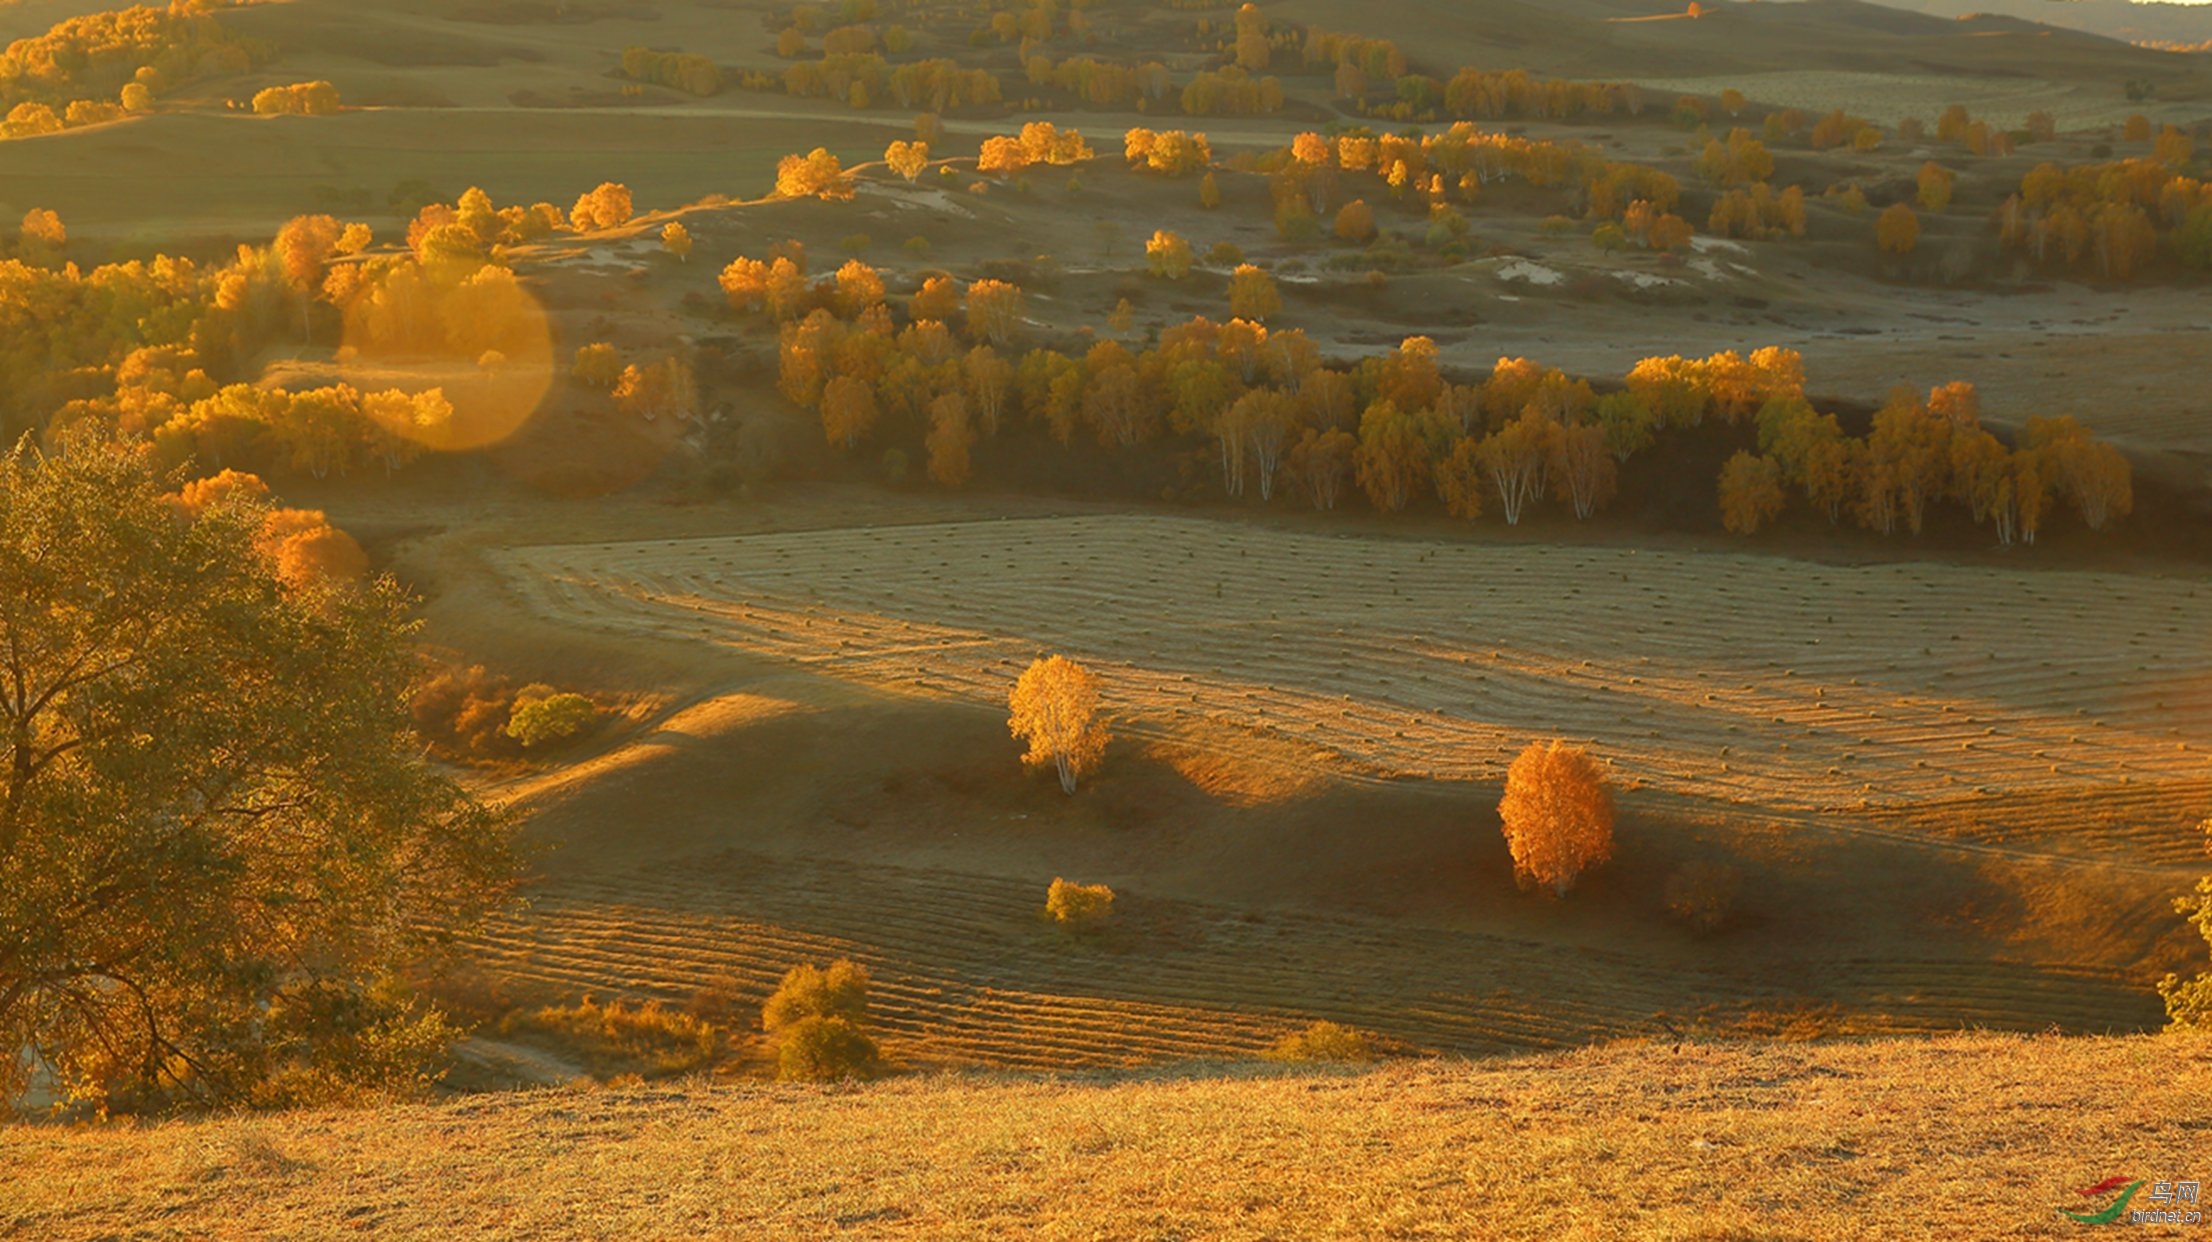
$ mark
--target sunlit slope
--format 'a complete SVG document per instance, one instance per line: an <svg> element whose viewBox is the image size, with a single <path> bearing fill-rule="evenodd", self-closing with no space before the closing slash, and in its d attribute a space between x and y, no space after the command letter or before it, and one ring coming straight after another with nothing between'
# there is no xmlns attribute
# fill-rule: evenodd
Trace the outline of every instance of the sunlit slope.
<svg viewBox="0 0 2212 1242"><path fill-rule="evenodd" d="M1348 1075L1301 1073L1060 1081L932 1077L848 1090L697 1086L595 1093L552 1091L418 1107L213 1120L118 1131L0 1131L13 1175L0 1183L0 1228L52 1240L126 1235L560 1237L1483 1237L1488 1238L2075 1237L2082 1227L2059 1212L2092 1212L2113 1198L2077 1193L2111 1178L2199 1182L2212 1045L2168 1039L2063 1040L1981 1037L1819 1046L1632 1044L1502 1062L1408 1064Z"/></svg>
<svg viewBox="0 0 2212 1242"><path fill-rule="evenodd" d="M992 702L1034 654L1063 650L1100 666L1112 706L1136 722L1217 719L1331 754L1377 774L1493 780L1531 735L1562 734L1591 744L1626 786L1790 811L1861 810L2028 794L1988 828L2010 838L2068 836L2066 797L2092 786L2169 790L2199 800L2212 783L2212 593L2190 580L1910 564L1841 567L1730 553L1334 538L1156 517L1109 516L828 531L640 545L566 546L516 551L507 560L547 609L609 625L699 635L865 681ZM2144 828L2126 846L2137 858L2173 861L2196 848L2183 822Z"/></svg>

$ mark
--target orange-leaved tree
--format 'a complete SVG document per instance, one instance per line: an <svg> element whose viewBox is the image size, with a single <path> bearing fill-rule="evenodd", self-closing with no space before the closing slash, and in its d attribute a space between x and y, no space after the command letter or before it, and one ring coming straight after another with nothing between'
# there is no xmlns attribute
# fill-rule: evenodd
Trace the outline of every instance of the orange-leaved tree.
<svg viewBox="0 0 2212 1242"><path fill-rule="evenodd" d="M1899 202L1886 209L1877 219L1876 233L1878 246L1882 251L1902 255L1910 254L1916 248L1920 233L1920 224L1916 213L1905 203Z"/></svg>
<svg viewBox="0 0 2212 1242"><path fill-rule="evenodd" d="M1101 716L1098 678L1081 664L1060 655L1035 660L1018 680L1010 695L1010 734L1029 743L1023 762L1031 766L1053 765L1065 793L1074 793L1078 778L1096 768L1111 737Z"/></svg>
<svg viewBox="0 0 2212 1242"><path fill-rule="evenodd" d="M1613 853L1614 803L1604 775L1586 753L1561 741L1531 743L1510 766L1499 808L1503 831L1515 864L1516 875L1525 886L1543 886L1562 896L1585 870L1609 860Z"/></svg>

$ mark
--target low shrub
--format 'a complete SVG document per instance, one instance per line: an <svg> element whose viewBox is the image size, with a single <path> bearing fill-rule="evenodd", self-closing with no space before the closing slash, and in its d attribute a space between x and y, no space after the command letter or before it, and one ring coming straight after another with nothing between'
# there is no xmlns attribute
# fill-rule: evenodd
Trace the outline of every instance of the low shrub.
<svg viewBox="0 0 2212 1242"><path fill-rule="evenodd" d="M778 1077L788 1081L832 1081L872 1077L881 1072L882 1064L878 1045L856 1024L842 1017L806 1017L784 1029L778 1048Z"/></svg>
<svg viewBox="0 0 2212 1242"><path fill-rule="evenodd" d="M572 1006L555 1005L510 1014L498 1024L504 1035L537 1035L549 1038L600 1078L632 1072L649 1078L675 1076L708 1068L719 1058L725 1043L723 1032L709 1022L682 1010L667 1008L655 1000L633 1005L617 1000L604 1006L588 995Z"/></svg>
<svg viewBox="0 0 2212 1242"><path fill-rule="evenodd" d="M1665 898L1670 914L1697 931L1707 934L1722 930L1734 915L1737 895L1740 889L1740 876L1735 866L1711 861L1692 861L1676 869L1666 883Z"/></svg>
<svg viewBox="0 0 2212 1242"><path fill-rule="evenodd" d="M1091 885L1078 884L1056 877L1048 889L1045 911L1057 923L1075 929L1096 926L1110 916L1115 895L1112 889L1105 884Z"/></svg>
<svg viewBox="0 0 2212 1242"><path fill-rule="evenodd" d="M1371 1041L1364 1032L1320 1019L1301 1031L1285 1035L1267 1054L1269 1059L1296 1062L1358 1062L1372 1060L1375 1054Z"/></svg>
<svg viewBox="0 0 2212 1242"><path fill-rule="evenodd" d="M846 959L838 959L823 969L807 963L791 968L762 1009L762 1029L772 1035L809 1018L840 1018L859 1026L867 1021L867 991L871 980L865 968Z"/></svg>

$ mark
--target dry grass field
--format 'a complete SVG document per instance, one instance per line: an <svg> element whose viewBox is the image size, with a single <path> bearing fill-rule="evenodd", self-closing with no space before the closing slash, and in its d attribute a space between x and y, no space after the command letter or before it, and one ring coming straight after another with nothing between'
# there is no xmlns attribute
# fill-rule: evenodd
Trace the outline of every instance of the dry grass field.
<svg viewBox="0 0 2212 1242"><path fill-rule="evenodd" d="M2146 860L2173 861L2198 846L2181 830L2101 843L2068 828L2054 796L2103 780L2171 787L2185 806L2212 787L2212 590L2187 579L1969 569L1945 565L1820 566L1774 556L1318 536L1157 517L1111 516L798 532L788 535L516 550L515 579L546 592L543 608L572 618L616 619L625 605L656 605L635 623L694 633L846 677L993 702L1037 652L1065 651L1105 671L1111 708L1140 728L1166 729L1185 717L1246 730L1372 775L1494 781L1531 733L1554 732L1595 746L1626 786L1789 811L1833 811L2007 794L2037 793L2054 818L2009 833L2084 850L2124 846Z"/></svg>
<svg viewBox="0 0 2212 1242"><path fill-rule="evenodd" d="M2202 1181L2212 1046L2169 1038L2073 1040L1966 1036L1826 1045L1631 1044L1485 1063L1431 1062L1359 1072L1212 1071L1129 1077L924 1077L852 1090L694 1084L585 1093L551 1090L438 1105L83 1130L0 1130L0 1230L37 1238L422 1236L426 1237L1043 1238L1128 1237L1606 1239L2061 1238L2083 1228L2058 1213L2104 1206L2077 1193L2110 1177ZM2150 1237L2195 1237L2195 1227L2137 1227Z"/></svg>
<svg viewBox="0 0 2212 1242"><path fill-rule="evenodd" d="M478 1027L448 1088L545 1087L385 1109L90 1128L0 1125L0 1236L1466 1237L1719 1239L2056 1236L2081 1187L2109 1176L2198 1177L2211 1053L2160 1028L2159 978L2203 966L2203 946L2171 909L2207 866L2198 825L2212 809L2212 616L2201 278L2166 265L2123 287L1998 248L1993 220L2033 166L2149 155L2122 118L2201 122L2212 62L2002 19L1940 20L1846 0L1732 5L1692 21L1676 0L1269 0L1269 19L1399 39L1421 73L1468 65L1645 85L1643 112L1484 124L1676 174L1697 239L1681 254L1598 246L1573 187L1487 182L1443 243L1422 194L1368 181L1380 244L1276 228L1267 161L1299 132L1364 122L1286 42L1282 111L1234 118L1024 102L1023 41L970 34L988 12L898 5L922 54L990 62L1010 99L955 111L918 184L872 166L914 111L738 87L738 72L782 73L783 0L286 0L223 14L276 57L255 72L162 94L151 114L3 144L0 220L56 208L79 264L179 252L218 263L307 211L367 221L394 262L422 197L565 205L604 180L628 186L636 217L500 249L546 326L528 356L364 354L334 325L295 334L289 293L230 378L288 389L527 385L533 409L510 440L343 478L271 465L281 502L324 511L421 600L424 643L512 682L579 690L610 709L572 750L478 755L453 769L520 825L527 899L468 942L431 994ZM1229 271L1249 260L1281 279L1270 331L1299 330L1338 368L1425 334L1455 384L1521 354L1610 388L1642 357L1801 349L1811 398L1858 429L1891 388L1974 381L1990 428L2072 414L2132 459L2138 511L2110 535L2054 510L2040 546L1999 550L1949 502L1919 539L1829 530L1802 503L1754 540L1720 534L1709 450L1752 433L1710 420L1636 460L1609 514L1446 521L1424 486L1408 514L1222 499L1203 434L1123 450L1054 446L1028 417L982 445L964 491L922 481L924 414L892 412L850 453L777 390L778 324L728 307L716 273L799 246L819 281L850 257L879 267L897 317L928 272L1014 280L1028 299L1009 352L1139 340L1227 309ZM1871 152L1776 139L1773 184L1804 189L1804 238L1704 237L1718 189L1693 170L1704 136L1668 118L1673 93L1734 87L1765 106L1928 120L1954 102L2003 127L2048 109L2064 132L2001 156L1891 134ZM1561 900L1517 884L1496 812L1506 765L1536 738L1587 746L1619 794L1618 853ZM779 1087L759 1007L793 964L860 962L891 1079L847 1090ZM714 1073L639 1086L559 1037L501 1020L584 997L714 1011ZM1100 673L1116 738L1075 797L1020 765L1006 695L1045 653L1072 655ZM1210 66L1230 11L1104 0L1083 10L1120 40L1039 47ZM695 367L695 406L647 422L567 363L600 342L645 368L671 355ZM999 178L975 171L978 140L1039 118L1081 129L1101 158ZM1123 165L1121 133L1138 124L1209 132L1219 196ZM1318 1018L1358 1027L1392 1063L1339 1074L1254 1063ZM1874 220L1931 160L1958 174L1909 259L1877 251ZM779 157L820 146L870 167L850 201L768 198ZM709 56L730 84L704 99L621 77L627 46ZM1724 927L1698 932L1667 907L1670 879L1716 863L1741 881ZM1115 889L1112 920L1078 935L1043 915L1054 877ZM342 92L337 115L253 117L256 88L320 77ZM1186 280L1146 274L1151 231L1176 230L1201 258ZM0 9L9 37L106 4L24 0Z"/></svg>

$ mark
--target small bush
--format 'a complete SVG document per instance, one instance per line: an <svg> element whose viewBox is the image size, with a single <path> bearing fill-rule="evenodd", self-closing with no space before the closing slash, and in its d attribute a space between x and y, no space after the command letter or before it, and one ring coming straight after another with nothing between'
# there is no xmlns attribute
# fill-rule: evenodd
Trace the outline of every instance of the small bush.
<svg viewBox="0 0 2212 1242"><path fill-rule="evenodd" d="M1316 1021L1303 1030L1284 1036L1268 1054L1270 1059L1297 1062L1359 1062L1373 1059L1375 1054L1370 1039L1361 1031L1323 1020Z"/></svg>
<svg viewBox="0 0 2212 1242"><path fill-rule="evenodd" d="M810 1018L840 1018L857 1026L867 1021L867 991L870 981L866 969L846 959L838 959L824 969L806 963L792 968L762 1008L762 1028L773 1035Z"/></svg>
<svg viewBox="0 0 2212 1242"><path fill-rule="evenodd" d="M597 717L598 708L585 696L570 692L554 692L550 687L533 686L517 693L504 732L528 749L540 750L572 740L584 732Z"/></svg>
<svg viewBox="0 0 2212 1242"><path fill-rule="evenodd" d="M1733 915L1741 878L1736 868L1728 864L1695 860L1680 867L1668 879L1665 891L1666 906L1674 916L1697 931L1710 934L1723 928Z"/></svg>
<svg viewBox="0 0 2212 1242"><path fill-rule="evenodd" d="M1224 241L1217 243L1209 249L1207 256L1209 262L1218 265L1233 265L1243 263L1245 255L1241 248L1231 242Z"/></svg>
<svg viewBox="0 0 2212 1242"><path fill-rule="evenodd" d="M490 758L513 756L519 747L505 730L511 715L515 694L509 683L480 666L433 665L415 691L409 704L415 731L438 750L457 757Z"/></svg>
<svg viewBox="0 0 2212 1242"><path fill-rule="evenodd" d="M840 249L849 254L858 255L866 252L874 245L870 234L857 232L844 236L839 242Z"/></svg>
<svg viewBox="0 0 2212 1242"><path fill-rule="evenodd" d="M788 1081L830 1081L871 1077L882 1071L880 1051L872 1039L854 1023L842 1017L811 1017L802 1019L785 1029L778 1047L778 1077Z"/></svg>
<svg viewBox="0 0 2212 1242"><path fill-rule="evenodd" d="M503 1035L532 1034L550 1037L600 1078L623 1073L638 1073L648 1077L667 1077L705 1069L717 1059L724 1043L721 1031L697 1016L650 1001L632 1006L619 1000L603 1006L587 995L574 1006L552 1006L509 1015L498 1025Z"/></svg>
<svg viewBox="0 0 2212 1242"><path fill-rule="evenodd" d="M885 482L894 486L904 483L908 476L910 468L909 458L903 450L892 448L885 451L879 463Z"/></svg>
<svg viewBox="0 0 2212 1242"><path fill-rule="evenodd" d="M1058 877L1049 886L1045 910L1057 923L1078 929L1097 925L1110 916L1115 895L1110 886L1077 884Z"/></svg>

